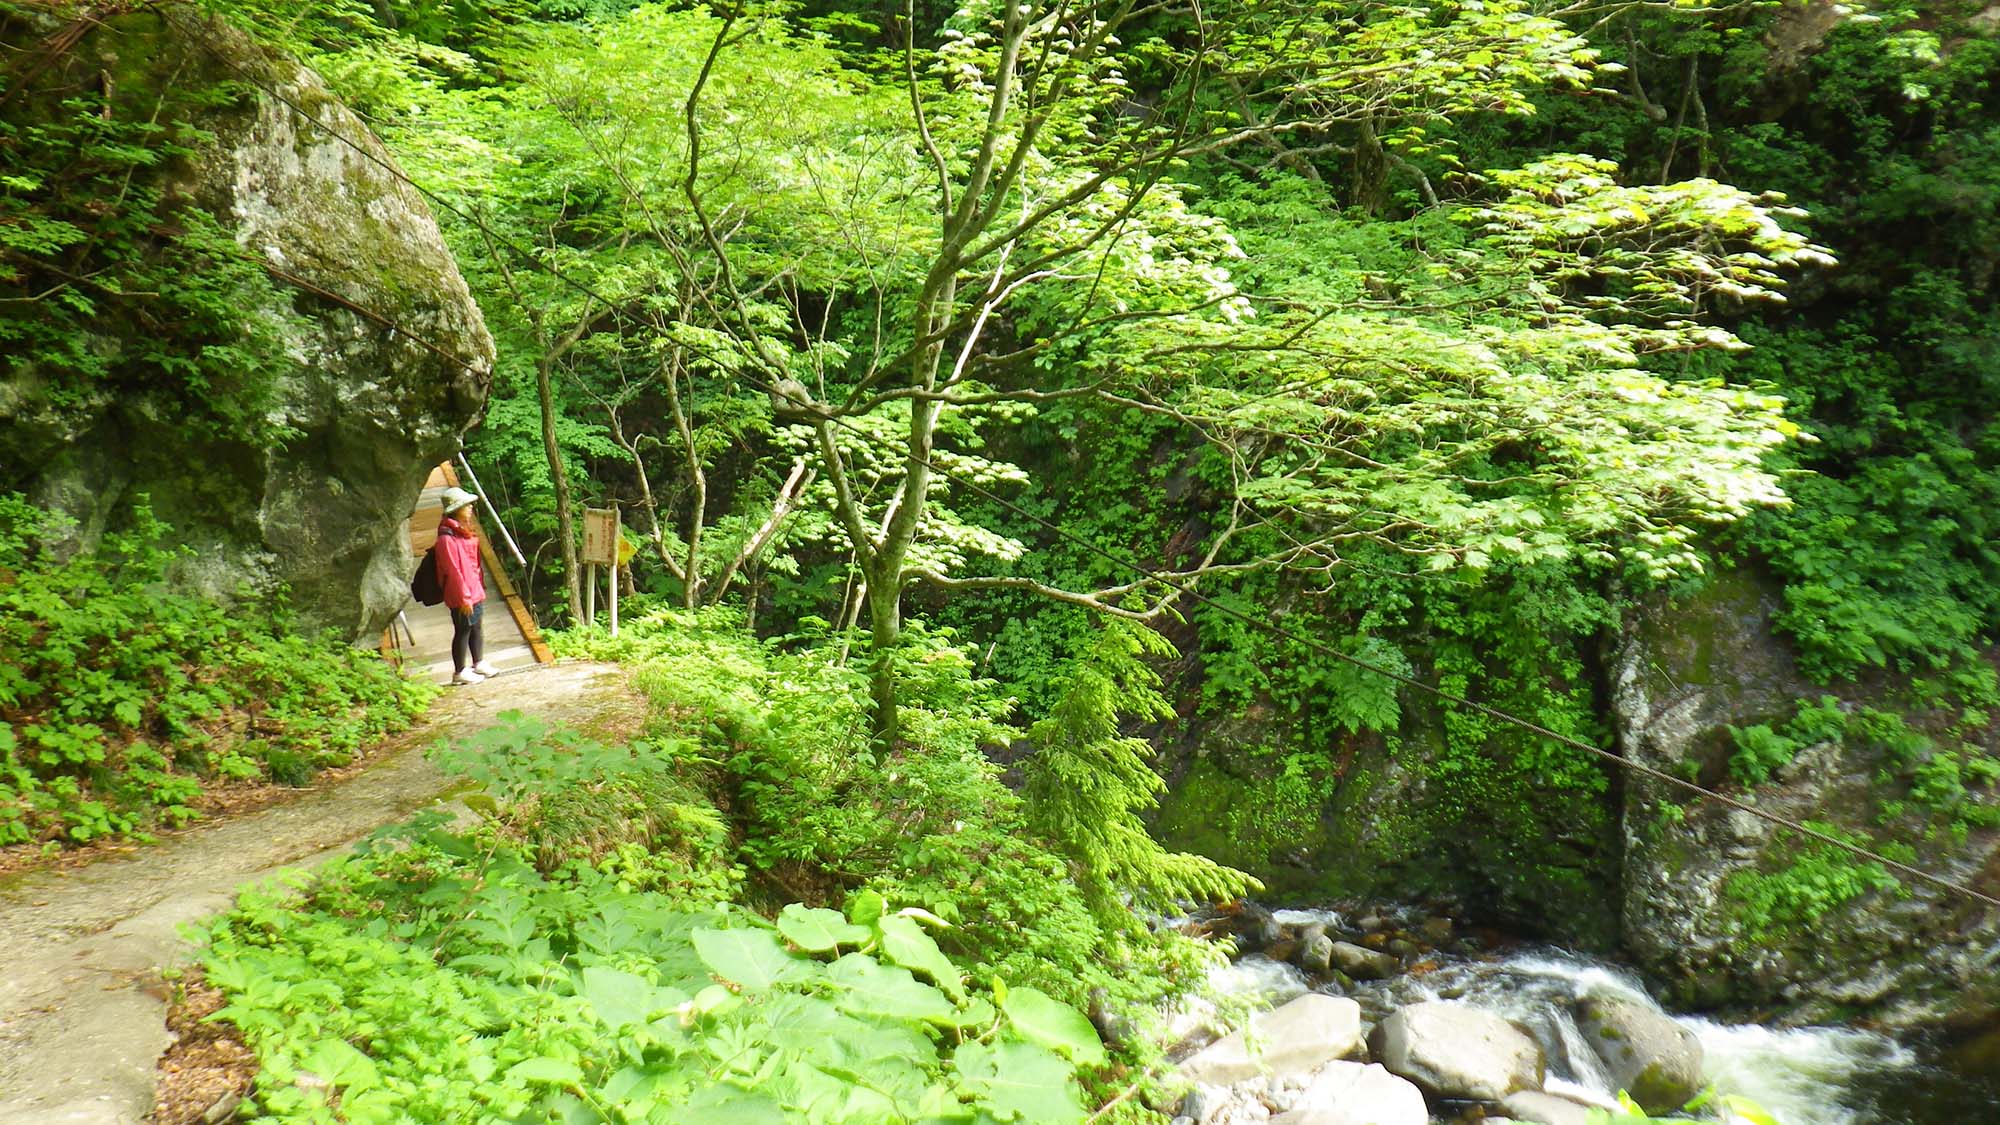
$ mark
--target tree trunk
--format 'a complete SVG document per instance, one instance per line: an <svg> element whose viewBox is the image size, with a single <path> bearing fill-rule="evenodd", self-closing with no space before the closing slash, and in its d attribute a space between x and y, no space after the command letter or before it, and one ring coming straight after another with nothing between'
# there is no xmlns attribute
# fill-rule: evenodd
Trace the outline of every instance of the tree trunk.
<svg viewBox="0 0 2000 1125"><path fill-rule="evenodd" d="M551 371L552 359L545 357L537 365L537 381L544 451L551 471L556 501L559 539L561 543L568 608L572 624L581 624L583 620L579 562L573 520L570 486L556 433Z"/></svg>
<svg viewBox="0 0 2000 1125"><path fill-rule="evenodd" d="M692 611L703 604L700 551L707 501L706 478L697 449L688 408L684 408L678 387L681 365L677 353L674 362L664 367L662 383L670 413L682 445L688 485L692 492L689 526L685 539L686 555L683 567L684 607Z"/></svg>
<svg viewBox="0 0 2000 1125"><path fill-rule="evenodd" d="M870 662L872 719L878 758L886 755L895 748L900 738L895 650L900 641L901 624L900 605L900 583L892 578L870 575L867 602L871 625Z"/></svg>

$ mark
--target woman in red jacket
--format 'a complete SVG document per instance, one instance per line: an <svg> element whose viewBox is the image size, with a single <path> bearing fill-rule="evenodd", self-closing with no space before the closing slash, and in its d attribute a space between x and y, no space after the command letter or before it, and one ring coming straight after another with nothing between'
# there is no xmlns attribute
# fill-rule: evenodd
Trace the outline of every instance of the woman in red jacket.
<svg viewBox="0 0 2000 1125"><path fill-rule="evenodd" d="M494 674L494 668L484 660L482 626L485 593L479 541L470 529L471 507L479 497L469 491L455 486L448 489L443 498L445 514L439 525L436 552L438 574L453 624L452 648L454 671L452 685L473 685Z"/></svg>

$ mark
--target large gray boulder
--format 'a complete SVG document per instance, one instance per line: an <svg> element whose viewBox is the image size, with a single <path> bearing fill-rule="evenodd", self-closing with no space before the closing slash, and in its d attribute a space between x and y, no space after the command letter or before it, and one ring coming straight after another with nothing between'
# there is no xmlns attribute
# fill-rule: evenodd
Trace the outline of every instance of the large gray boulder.
<svg viewBox="0 0 2000 1125"><path fill-rule="evenodd" d="M1593 1049L1603 1061L1611 1080L1651 1113L1665 1113L1679 1108L1701 1091L1705 1084L1703 1070L1704 1052L1697 1035L1660 1011L1626 998L1593 997L1580 1002L1577 1022Z"/></svg>
<svg viewBox="0 0 2000 1125"><path fill-rule="evenodd" d="M245 289L238 323L277 333L278 372L262 426L193 426L176 408L192 397L170 374L111 393L74 394L64 373L0 356L0 491L16 490L77 520L76 547L88 547L144 494L191 554L176 565L176 584L225 597L289 586L291 607L306 621L357 639L376 634L404 600L410 561L402 525L429 470L452 453L483 408L494 358L494 343L422 196L395 177L389 152L310 70L186 4L151 5L92 24L39 81L107 86L143 104L161 89L235 89L193 111L191 122L207 135L194 154L147 171L132 188L158 191L205 215L269 277L269 287ZM108 314L95 321L87 348L116 362L145 330ZM259 86L268 87L327 127L317 127ZM252 435L289 430L282 443Z"/></svg>
<svg viewBox="0 0 2000 1125"><path fill-rule="evenodd" d="M1591 1125L1591 1113L1598 1108L1563 1096L1540 1091L1520 1091L1509 1095L1500 1102L1502 1111L1511 1120L1528 1125Z"/></svg>
<svg viewBox="0 0 2000 1125"><path fill-rule="evenodd" d="M1318 1073L1298 1097L1293 1109L1272 1119L1273 1125L1427 1125L1429 1115L1424 1097L1417 1087L1377 1065L1334 1061Z"/></svg>
<svg viewBox="0 0 2000 1125"><path fill-rule="evenodd" d="M1227 1035L1180 1063L1179 1072L1183 1078L1205 1085L1228 1086L1267 1074L1279 1076L1308 1073L1330 1061L1358 1054L1363 1046L1358 1003L1347 998L1308 992L1273 1010L1252 1017L1248 1035L1242 1030Z"/></svg>
<svg viewBox="0 0 2000 1125"><path fill-rule="evenodd" d="M1432 1096L1497 1103L1513 1092L1541 1088L1544 1078L1544 1059L1536 1041L1495 1014L1460 1003L1433 1001L1402 1007L1377 1026L1368 1043L1374 1058L1391 1072L1413 1081Z"/></svg>

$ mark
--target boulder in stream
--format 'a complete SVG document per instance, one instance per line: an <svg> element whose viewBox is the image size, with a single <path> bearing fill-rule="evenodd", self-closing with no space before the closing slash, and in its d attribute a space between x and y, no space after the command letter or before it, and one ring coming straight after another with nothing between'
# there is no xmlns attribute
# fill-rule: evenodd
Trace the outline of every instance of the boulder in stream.
<svg viewBox="0 0 2000 1125"><path fill-rule="evenodd" d="M1298 1096L1293 1109L1272 1119L1272 1125L1425 1125L1430 1120L1424 1097L1417 1087L1377 1065L1334 1061L1319 1072Z"/></svg>
<svg viewBox="0 0 2000 1125"><path fill-rule="evenodd" d="M1501 1108L1510 1120L1526 1125L1590 1125L1592 1110L1598 1108L1569 1098L1541 1091L1518 1091L1501 1100Z"/></svg>
<svg viewBox="0 0 2000 1125"><path fill-rule="evenodd" d="M1295 960L1296 965L1308 972L1323 975L1329 971L1335 943L1323 932L1303 938Z"/></svg>
<svg viewBox="0 0 2000 1125"><path fill-rule="evenodd" d="M1393 1013L1377 1027L1368 1041L1375 1058L1391 1072L1409 1079L1434 1096L1496 1103L1515 1091L1541 1089L1544 1077L1544 1059L1536 1041L1499 1016L1465 1004L1434 1001L1407 1006Z"/></svg>
<svg viewBox="0 0 2000 1125"><path fill-rule="evenodd" d="M1254 1053L1245 1031L1237 1031L1216 1041L1179 1064L1181 1077L1201 1084L1228 1086L1266 1074L1284 1075L1311 1072L1328 1062L1358 1053L1362 1047L1359 1006L1351 999L1308 992L1269 1012L1252 1017L1250 1030L1259 1047Z"/></svg>
<svg viewBox="0 0 2000 1125"><path fill-rule="evenodd" d="M1703 1089L1704 1050L1695 1034L1662 1012L1628 999L1613 997L1586 998L1578 1007L1578 1022L1590 1044L1604 1062L1611 1080L1650 1113L1663 1113L1679 1108Z"/></svg>
<svg viewBox="0 0 2000 1125"><path fill-rule="evenodd" d="M1402 967L1399 959L1389 954L1375 951L1347 942L1334 942L1330 951L1332 963L1343 972L1357 980L1372 980L1387 979L1396 975Z"/></svg>

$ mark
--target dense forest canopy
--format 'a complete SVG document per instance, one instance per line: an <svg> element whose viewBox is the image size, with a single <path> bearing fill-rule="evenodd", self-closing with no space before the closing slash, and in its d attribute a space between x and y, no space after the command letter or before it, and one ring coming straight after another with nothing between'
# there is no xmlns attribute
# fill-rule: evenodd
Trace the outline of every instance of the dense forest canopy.
<svg viewBox="0 0 2000 1125"><path fill-rule="evenodd" d="M1620 70L1570 24L1522 5L1145 7L969 8L921 30L910 12L817 16L643 6L572 24L453 22L448 12L415 12L392 28L327 11L296 29L426 181L469 218L454 233L503 343L503 391L484 432L531 504L547 503L561 554L579 491L629 502L652 545L646 570L692 607L747 589L797 588L795 604L841 623L866 620L876 649L897 644L906 588L1019 591L1110 614L1155 618L1192 582L1275 569L1303 588L1337 587L1358 551L1413 573L1552 564L1631 565L1655 581L1700 570L1696 531L1783 499L1762 458L1796 429L1770 391L1669 373L1689 353L1742 346L1720 319L1773 299L1799 271L1832 264L1779 197L1699 178L1631 184L1612 160L1556 151L1484 169L1465 126L1536 114L1538 99L1599 97ZM1037 418L1146 432L1148 458L1175 458L1201 521L1164 540L1119 543L1138 565L1129 574L1037 574L1022 558L1047 530L1007 511L1047 455L1016 440ZM877 723L894 736L893 680L877 681Z"/></svg>

